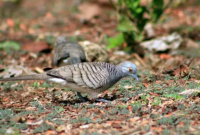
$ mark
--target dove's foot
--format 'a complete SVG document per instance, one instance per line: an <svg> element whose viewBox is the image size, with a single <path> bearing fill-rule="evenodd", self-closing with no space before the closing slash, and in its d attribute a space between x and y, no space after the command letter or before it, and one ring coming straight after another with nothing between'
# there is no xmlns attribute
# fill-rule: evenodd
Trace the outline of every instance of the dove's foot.
<svg viewBox="0 0 200 135"><path fill-rule="evenodd" d="M96 101L106 103L110 103L111 101L99 98L98 98L94 100Z"/></svg>
<svg viewBox="0 0 200 135"><path fill-rule="evenodd" d="M80 97L78 98L82 100L82 102L87 102L88 100L88 99L82 96L80 92L77 92L77 96Z"/></svg>

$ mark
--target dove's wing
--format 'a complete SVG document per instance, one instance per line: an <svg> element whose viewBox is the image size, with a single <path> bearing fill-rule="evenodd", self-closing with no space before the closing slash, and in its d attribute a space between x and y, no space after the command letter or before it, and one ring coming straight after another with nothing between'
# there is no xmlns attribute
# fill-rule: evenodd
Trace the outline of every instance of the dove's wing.
<svg viewBox="0 0 200 135"><path fill-rule="evenodd" d="M73 83L78 86L93 89L97 89L104 86L104 84L109 77L109 73L106 67L102 66L105 65L100 62L91 63L87 62L89 63L81 63L73 65L68 66L64 66L59 68L47 71L47 75L65 80L70 83Z"/></svg>

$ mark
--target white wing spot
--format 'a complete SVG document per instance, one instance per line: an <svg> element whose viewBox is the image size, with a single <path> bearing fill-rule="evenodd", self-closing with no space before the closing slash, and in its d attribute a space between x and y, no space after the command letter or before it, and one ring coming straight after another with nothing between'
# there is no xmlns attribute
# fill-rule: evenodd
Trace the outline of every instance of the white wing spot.
<svg viewBox="0 0 200 135"><path fill-rule="evenodd" d="M64 59L63 61L64 63L68 63L68 59Z"/></svg>
<svg viewBox="0 0 200 135"><path fill-rule="evenodd" d="M66 85L67 83L67 81L59 78L50 78L49 81L63 85Z"/></svg>

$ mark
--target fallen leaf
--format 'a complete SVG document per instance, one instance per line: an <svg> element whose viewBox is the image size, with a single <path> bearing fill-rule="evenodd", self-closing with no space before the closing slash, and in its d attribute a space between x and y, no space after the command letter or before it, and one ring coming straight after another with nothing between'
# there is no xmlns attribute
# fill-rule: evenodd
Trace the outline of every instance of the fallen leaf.
<svg viewBox="0 0 200 135"><path fill-rule="evenodd" d="M47 49L51 49L50 48L49 44L48 46L47 43L43 41L38 41L40 42L30 42L23 45L22 48L24 50L34 52L40 52Z"/></svg>
<svg viewBox="0 0 200 135"><path fill-rule="evenodd" d="M25 31L27 30L27 29L26 25L22 24L19 25L20 29L21 29Z"/></svg>
<svg viewBox="0 0 200 135"><path fill-rule="evenodd" d="M135 122L139 120L141 118L139 117L136 117L128 119L132 122Z"/></svg>
<svg viewBox="0 0 200 135"><path fill-rule="evenodd" d="M89 128L91 126L88 124L87 125L83 125L79 127L82 129Z"/></svg>
<svg viewBox="0 0 200 135"><path fill-rule="evenodd" d="M145 87L148 87L148 83L143 83Z"/></svg>
<svg viewBox="0 0 200 135"><path fill-rule="evenodd" d="M6 68L8 69L6 70L0 74L0 76L4 76L2 77L7 78L13 75L16 76L25 75L30 74L34 74L34 72L33 72L28 68L21 65L16 65L18 66L12 65Z"/></svg>
<svg viewBox="0 0 200 135"><path fill-rule="evenodd" d="M184 77L188 75L189 71L189 67L186 65L180 65L179 68L174 71L174 74L175 76L181 78L179 77Z"/></svg>
<svg viewBox="0 0 200 135"><path fill-rule="evenodd" d="M159 96L158 94L151 92L149 92L150 95Z"/></svg>
<svg viewBox="0 0 200 135"><path fill-rule="evenodd" d="M121 121L113 121L113 123L117 124L121 124L123 122Z"/></svg>
<svg viewBox="0 0 200 135"><path fill-rule="evenodd" d="M35 67L35 71L37 71L39 73L44 73L44 70L38 67Z"/></svg>
<svg viewBox="0 0 200 135"><path fill-rule="evenodd" d="M162 81L158 80L154 83L159 84L157 83L162 83Z"/></svg>
<svg viewBox="0 0 200 135"><path fill-rule="evenodd" d="M158 127L157 130L157 131L161 132L162 131L162 127Z"/></svg>
<svg viewBox="0 0 200 135"><path fill-rule="evenodd" d="M171 112L169 113L164 117L169 117L174 113Z"/></svg>
<svg viewBox="0 0 200 135"><path fill-rule="evenodd" d="M20 115L17 115L13 117L12 116L11 121L18 122L22 123L26 121L26 118Z"/></svg>
<svg viewBox="0 0 200 135"><path fill-rule="evenodd" d="M129 104L128 109L131 113L132 111L132 106L130 105Z"/></svg>
<svg viewBox="0 0 200 135"><path fill-rule="evenodd" d="M5 102L9 100L9 98L4 97L0 100L3 102Z"/></svg>
<svg viewBox="0 0 200 135"><path fill-rule="evenodd" d="M33 111L37 108L35 107L28 107L26 108L25 109L25 110L29 111Z"/></svg>
<svg viewBox="0 0 200 135"><path fill-rule="evenodd" d="M179 93L181 95L186 95L188 96L193 95L191 94L198 92L196 93L200 93L200 90L194 89L188 89L186 90L185 90Z"/></svg>
<svg viewBox="0 0 200 135"><path fill-rule="evenodd" d="M182 121L180 121L179 125L184 126L186 124Z"/></svg>
<svg viewBox="0 0 200 135"><path fill-rule="evenodd" d="M49 130L45 132L44 135L56 135L57 133L58 132L51 130Z"/></svg>
<svg viewBox="0 0 200 135"><path fill-rule="evenodd" d="M162 73L164 74L168 74L173 75L179 78L182 78L188 75L190 70L190 66L193 60L194 59L190 59L190 60L183 62L185 63L178 66L180 67L177 68L164 70Z"/></svg>
<svg viewBox="0 0 200 135"><path fill-rule="evenodd" d="M7 18L7 23L9 27L14 27L14 25L15 25L13 20L9 18L8 20Z"/></svg>
<svg viewBox="0 0 200 135"><path fill-rule="evenodd" d="M55 126L55 124L47 120L45 121L48 125Z"/></svg>
<svg viewBox="0 0 200 135"><path fill-rule="evenodd" d="M150 122L147 120L143 120L145 121L141 121L143 122L140 124L145 125Z"/></svg>
<svg viewBox="0 0 200 135"><path fill-rule="evenodd" d="M103 114L104 114L106 113L102 110L99 111Z"/></svg>
<svg viewBox="0 0 200 135"><path fill-rule="evenodd" d="M49 11L47 14L46 12L45 18L50 19L52 18L52 15Z"/></svg>
<svg viewBox="0 0 200 135"><path fill-rule="evenodd" d="M79 4L78 8L80 12L80 13L77 17L80 19L84 19L89 20L96 16L100 15L102 11L102 9L97 5L99 4L89 3L84 3L80 5Z"/></svg>
<svg viewBox="0 0 200 135"><path fill-rule="evenodd" d="M154 130L157 128L155 127L150 128L153 130Z"/></svg>
<svg viewBox="0 0 200 135"><path fill-rule="evenodd" d="M134 87L133 86L127 85L123 87L126 89L130 89Z"/></svg>
<svg viewBox="0 0 200 135"><path fill-rule="evenodd" d="M32 120L28 119L26 123L28 125L39 125L43 123L43 120L42 119L38 121L34 120Z"/></svg>
<svg viewBox="0 0 200 135"><path fill-rule="evenodd" d="M167 59L172 57L168 54L161 54L158 56L162 59Z"/></svg>
<svg viewBox="0 0 200 135"><path fill-rule="evenodd" d="M168 100L170 101L166 101L160 105L162 106L160 107L165 107L170 105L174 103L174 101L172 100Z"/></svg>

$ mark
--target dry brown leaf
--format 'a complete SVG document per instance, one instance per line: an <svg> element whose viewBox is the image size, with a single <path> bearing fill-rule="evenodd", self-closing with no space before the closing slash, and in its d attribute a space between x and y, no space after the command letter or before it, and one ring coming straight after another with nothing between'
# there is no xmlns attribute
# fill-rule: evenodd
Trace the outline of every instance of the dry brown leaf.
<svg viewBox="0 0 200 135"><path fill-rule="evenodd" d="M27 28L25 24L21 24L19 25L20 29L21 29L25 31L27 30Z"/></svg>
<svg viewBox="0 0 200 135"><path fill-rule="evenodd" d="M35 67L35 71L37 71L39 73L44 73L44 70L38 67Z"/></svg>
<svg viewBox="0 0 200 135"><path fill-rule="evenodd" d="M78 8L81 13L78 15L79 20L80 19L84 19L89 20L96 16L100 15L102 12L102 10L97 4L93 3L84 3L80 5L79 4Z"/></svg>
<svg viewBox="0 0 200 135"><path fill-rule="evenodd" d="M17 115L13 117L12 116L11 121L18 122L22 123L26 121L26 118L20 115Z"/></svg>
<svg viewBox="0 0 200 135"><path fill-rule="evenodd" d="M190 66L193 60L193 59L188 60L190 61L185 61L185 63L180 65L178 68L167 70L162 71L163 74L168 74L173 75L179 78L180 78L184 77L188 75L190 70Z"/></svg>
<svg viewBox="0 0 200 135"><path fill-rule="evenodd" d="M130 89L134 87L133 86L127 85L123 87L126 89Z"/></svg>
<svg viewBox="0 0 200 135"><path fill-rule="evenodd" d="M180 67L178 69L174 70L173 74L177 77L180 77L178 78L183 77L184 77L188 75L189 71L189 67L186 65L180 65Z"/></svg>
<svg viewBox="0 0 200 135"><path fill-rule="evenodd" d="M34 120L28 119L26 123L28 125L39 125L43 123L43 120L42 119L38 121Z"/></svg>
<svg viewBox="0 0 200 135"><path fill-rule="evenodd" d="M143 83L145 87L148 87L148 83Z"/></svg>
<svg viewBox="0 0 200 135"><path fill-rule="evenodd" d="M193 95L191 94L198 92L196 93L200 93L200 90L194 89L188 89L186 90L185 90L179 93L181 95L186 95L188 96Z"/></svg>
<svg viewBox="0 0 200 135"><path fill-rule="evenodd" d="M129 104L128 109L131 113L132 111L132 106L130 105Z"/></svg>
<svg viewBox="0 0 200 135"><path fill-rule="evenodd" d="M44 135L56 135L57 133L58 132L51 130L49 130L45 132Z"/></svg>
<svg viewBox="0 0 200 135"><path fill-rule="evenodd" d="M161 54L158 56L162 59L168 59L172 57L168 54Z"/></svg>
<svg viewBox="0 0 200 135"><path fill-rule="evenodd" d="M36 107L32 107L28 106L30 107L28 107L24 109L28 111L32 111L36 110Z"/></svg>
<svg viewBox="0 0 200 135"><path fill-rule="evenodd" d="M45 18L50 19L52 18L52 15L49 11L47 14L46 12Z"/></svg>
<svg viewBox="0 0 200 135"><path fill-rule="evenodd" d="M47 45L47 43L43 41L38 41L40 42L30 42L23 45L22 48L24 50L34 52L41 52L43 50L50 49L49 45Z"/></svg>
<svg viewBox="0 0 200 135"><path fill-rule="evenodd" d="M56 124L47 120L45 121L48 125L55 126Z"/></svg>
<svg viewBox="0 0 200 135"><path fill-rule="evenodd" d="M88 124L87 125L83 125L79 127L82 129L89 128L91 126Z"/></svg>
<svg viewBox="0 0 200 135"><path fill-rule="evenodd" d="M8 20L7 18L7 23L9 27L14 27L14 25L15 25L13 20L9 18Z"/></svg>

